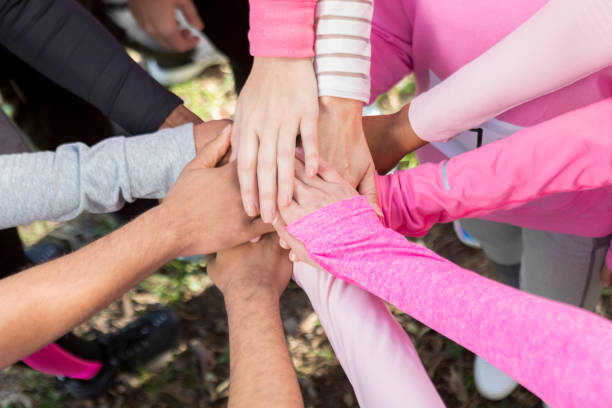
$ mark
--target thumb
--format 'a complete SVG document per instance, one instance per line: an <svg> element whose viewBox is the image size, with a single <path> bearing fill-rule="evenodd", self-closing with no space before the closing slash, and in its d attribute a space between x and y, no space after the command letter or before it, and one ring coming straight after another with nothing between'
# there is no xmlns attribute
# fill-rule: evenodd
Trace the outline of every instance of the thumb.
<svg viewBox="0 0 612 408"><path fill-rule="evenodd" d="M182 12L189 25L198 30L204 30L204 24L198 13L198 12L192 0L185 0L176 5Z"/></svg>
<svg viewBox="0 0 612 408"><path fill-rule="evenodd" d="M378 204L378 199L377 195L375 169L371 163L364 177L358 187L358 192L366 197L366 198L371 205L379 216L383 215L381 210Z"/></svg>
<svg viewBox="0 0 612 408"><path fill-rule="evenodd" d="M197 158L200 165L206 168L213 168L221 160L228 150L230 146L231 124L228 124L217 137L203 147Z"/></svg>

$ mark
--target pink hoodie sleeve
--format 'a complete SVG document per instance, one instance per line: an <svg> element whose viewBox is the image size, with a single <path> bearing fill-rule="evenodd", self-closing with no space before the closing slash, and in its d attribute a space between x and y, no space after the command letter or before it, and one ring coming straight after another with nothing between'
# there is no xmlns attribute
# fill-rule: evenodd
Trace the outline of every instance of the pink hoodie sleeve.
<svg viewBox="0 0 612 408"><path fill-rule="evenodd" d="M435 223L452 221L461 218L482 216L498 210L507 210L544 196L563 192L587 190L612 185L612 98L599 102L520 131L509 137L436 164L428 163L414 168L378 178L377 185L379 203L384 214L384 221L386 226L403 234L415 236L424 235Z"/></svg>
<svg viewBox="0 0 612 408"><path fill-rule="evenodd" d="M288 227L288 231L304 243L313 260L333 275L365 289L387 301L428 326L481 356L508 374L554 407L612 407L612 388L608 385L612 374L612 323L592 313L571 306L524 293L463 269L425 248L408 241L401 235L384 227L364 197L358 196L323 208L299 220Z"/></svg>
<svg viewBox="0 0 612 408"><path fill-rule="evenodd" d="M489 50L460 69L441 83L415 98L410 105L409 116L411 124L417 135L424 140L431 142L448 140L464 130L475 127L516 106L569 85L612 64L612 3L608 0L551 0L527 21Z"/></svg>
<svg viewBox="0 0 612 408"><path fill-rule="evenodd" d="M314 56L314 21L316 0L250 0L250 29L249 33L250 51L253 56L300 58L310 57Z"/></svg>

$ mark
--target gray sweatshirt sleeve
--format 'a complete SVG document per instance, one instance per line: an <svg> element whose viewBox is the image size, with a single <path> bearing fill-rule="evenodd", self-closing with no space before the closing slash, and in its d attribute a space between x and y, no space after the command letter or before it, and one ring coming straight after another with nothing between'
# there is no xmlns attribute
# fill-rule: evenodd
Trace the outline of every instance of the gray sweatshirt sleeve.
<svg viewBox="0 0 612 408"><path fill-rule="evenodd" d="M85 211L95 213L112 212L122 207L125 202L131 202L138 198L162 198L178 177L182 170L195 156L193 125L189 124L173 129L165 129L152 134L127 138L123 137L112 137L92 147L79 143L62 145L54 152L46 152L0 155L0 229L40 220L64 221L74 218Z"/></svg>

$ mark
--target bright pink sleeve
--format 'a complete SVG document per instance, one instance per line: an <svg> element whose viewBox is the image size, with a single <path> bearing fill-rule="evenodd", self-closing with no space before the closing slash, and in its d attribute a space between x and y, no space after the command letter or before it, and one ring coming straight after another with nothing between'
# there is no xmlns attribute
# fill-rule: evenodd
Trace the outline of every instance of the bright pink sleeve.
<svg viewBox="0 0 612 408"><path fill-rule="evenodd" d="M441 83L415 98L410 105L409 116L412 127L421 139L431 142L448 140L463 131L479 125L516 106L569 85L612 64L612 3L608 0L551 0L522 25L486 52L457 71Z"/></svg>
<svg viewBox="0 0 612 408"><path fill-rule="evenodd" d="M467 217L479 217L498 210L507 210L544 196L563 192L588 190L612 185L612 97L518 132L511 136L436 164L428 163L414 168L377 178L377 187L380 205L384 214L385 225L406 235L423 235L437 222L446 222Z"/></svg>
<svg viewBox="0 0 612 408"><path fill-rule="evenodd" d="M248 35L250 43L250 52L254 56L301 58L314 56L314 20L316 0L250 0L250 30Z"/></svg>
<svg viewBox="0 0 612 408"><path fill-rule="evenodd" d="M408 241L401 235L383 226L364 197L359 196L327 206L299 220L288 227L289 232L304 243L313 260L330 273L367 290L399 308L411 316L484 358L525 386L545 401L555 407L612 407L612 388L608 385L612 374L612 324L599 316L581 309L521 292L463 269L425 248Z"/></svg>

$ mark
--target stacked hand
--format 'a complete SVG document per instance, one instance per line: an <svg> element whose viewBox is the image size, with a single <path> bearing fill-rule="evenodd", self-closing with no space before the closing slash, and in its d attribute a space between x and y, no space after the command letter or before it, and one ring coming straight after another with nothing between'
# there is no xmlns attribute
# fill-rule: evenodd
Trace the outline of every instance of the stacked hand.
<svg viewBox="0 0 612 408"><path fill-rule="evenodd" d="M285 226L292 223L309 214L328 205L360 194L333 168L325 162L320 163L318 176L312 177L306 176L303 162L298 159L295 163L296 171L294 196L291 204L280 209L282 219L277 219L274 226L280 237L280 244L283 248L291 249L290 258L292 262L302 261L307 262L314 266L318 266L310 258L302 243L293 237L286 231Z"/></svg>
<svg viewBox="0 0 612 408"><path fill-rule="evenodd" d="M199 148L196 158L187 165L159 207L158 212L167 225L166 229L174 235L178 255L194 255L206 253L212 253L241 244L272 230L270 226L263 223L261 219L249 217L242 208L238 183L236 164L232 163L214 168L229 149L231 127L222 121L216 121L197 126L195 131L196 137L196 144ZM222 124L226 127L219 136L211 137Z"/></svg>
<svg viewBox="0 0 612 408"><path fill-rule="evenodd" d="M307 58L301 59L256 57L252 71L239 97L232 137L233 155L237 155L239 176L242 199L246 213L253 217L260 213L264 222L272 222L276 215L277 203L280 207L290 203L293 189L294 159L297 137L299 133L305 153L307 172L312 175L316 174L318 162L316 123L318 113L316 81L312 61Z"/></svg>

